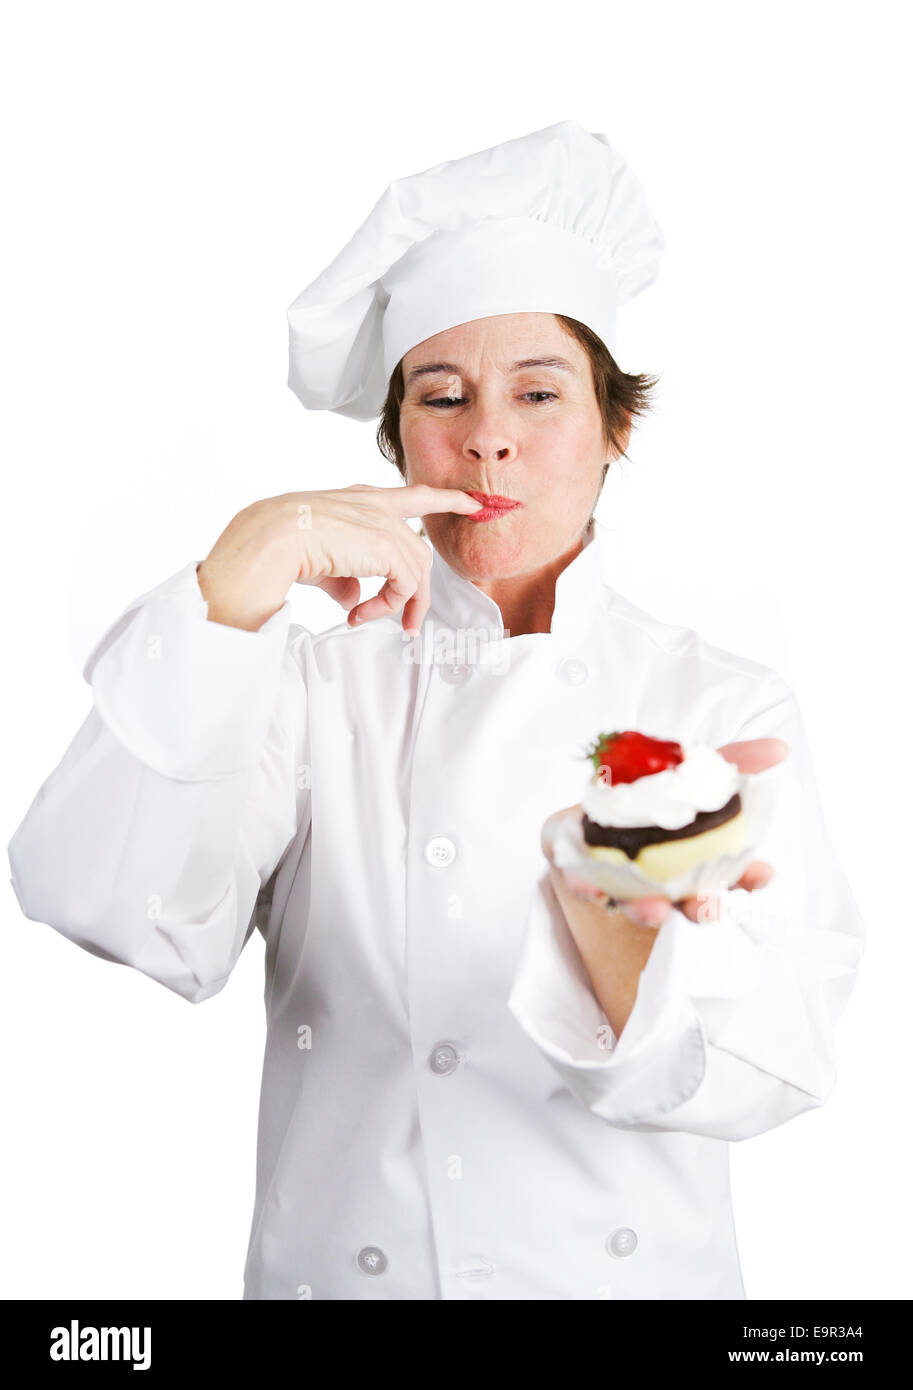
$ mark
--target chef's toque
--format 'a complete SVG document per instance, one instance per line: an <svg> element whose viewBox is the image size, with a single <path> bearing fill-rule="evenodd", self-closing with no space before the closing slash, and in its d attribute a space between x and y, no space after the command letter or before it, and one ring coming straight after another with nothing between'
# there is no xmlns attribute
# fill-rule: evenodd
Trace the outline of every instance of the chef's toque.
<svg viewBox="0 0 913 1390"><path fill-rule="evenodd" d="M590 133L573 121L566 121L392 182L347 245L289 307L289 386L306 408L330 410L363 421L381 415L392 371L407 351L441 331L478 318L520 312L555 312L582 321L614 352L617 309L656 280L665 240L634 174L603 134Z"/></svg>

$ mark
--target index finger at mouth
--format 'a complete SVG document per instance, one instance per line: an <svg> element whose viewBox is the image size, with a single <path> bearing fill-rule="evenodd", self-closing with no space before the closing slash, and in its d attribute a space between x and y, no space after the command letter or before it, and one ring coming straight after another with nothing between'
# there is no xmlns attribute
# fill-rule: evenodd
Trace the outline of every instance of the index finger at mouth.
<svg viewBox="0 0 913 1390"><path fill-rule="evenodd" d="M482 509L482 504L462 490L438 488L423 484L408 485L398 490L401 495L395 499L397 510L405 517L418 517L434 513L458 512L465 514L471 514Z"/></svg>

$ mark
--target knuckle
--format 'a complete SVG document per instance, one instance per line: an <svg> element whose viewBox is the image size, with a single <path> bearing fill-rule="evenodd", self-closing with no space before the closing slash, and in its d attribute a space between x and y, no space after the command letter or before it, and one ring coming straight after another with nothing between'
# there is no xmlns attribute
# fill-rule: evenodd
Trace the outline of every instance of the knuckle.
<svg viewBox="0 0 913 1390"><path fill-rule="evenodd" d="M258 499L244 507L237 515L239 519L256 520L260 519L264 513L272 511L283 500L280 498L266 498Z"/></svg>

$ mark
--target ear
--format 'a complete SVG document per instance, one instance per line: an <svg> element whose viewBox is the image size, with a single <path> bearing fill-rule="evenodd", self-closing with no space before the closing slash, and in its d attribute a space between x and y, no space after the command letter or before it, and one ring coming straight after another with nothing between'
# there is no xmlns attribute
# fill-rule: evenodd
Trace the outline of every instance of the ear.
<svg viewBox="0 0 913 1390"><path fill-rule="evenodd" d="M630 441L633 423L633 417L629 410L622 408L626 419L626 423L622 435L622 446L620 452L626 451Z"/></svg>
<svg viewBox="0 0 913 1390"><path fill-rule="evenodd" d="M622 413L625 418L620 430L619 448L617 450L611 447L607 448L604 459L604 464L606 471L627 449L631 435L633 423L632 412L621 406Z"/></svg>

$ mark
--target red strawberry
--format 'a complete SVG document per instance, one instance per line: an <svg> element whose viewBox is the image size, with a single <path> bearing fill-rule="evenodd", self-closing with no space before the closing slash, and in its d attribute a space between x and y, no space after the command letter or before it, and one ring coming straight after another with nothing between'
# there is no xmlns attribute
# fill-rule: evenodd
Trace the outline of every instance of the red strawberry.
<svg viewBox="0 0 913 1390"><path fill-rule="evenodd" d="M587 751L602 779L610 784L627 783L678 765L684 760L683 749L678 742L656 739L632 730L600 734Z"/></svg>

